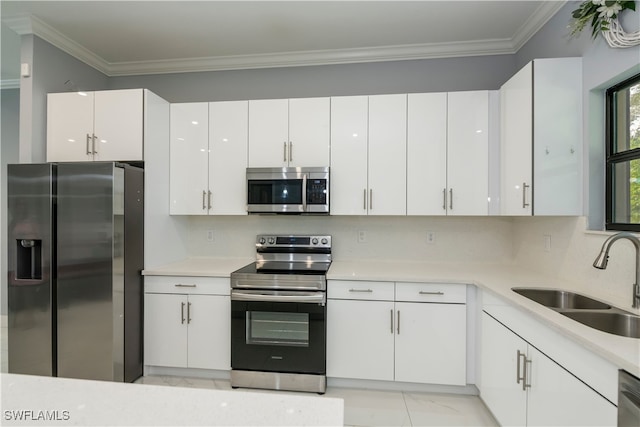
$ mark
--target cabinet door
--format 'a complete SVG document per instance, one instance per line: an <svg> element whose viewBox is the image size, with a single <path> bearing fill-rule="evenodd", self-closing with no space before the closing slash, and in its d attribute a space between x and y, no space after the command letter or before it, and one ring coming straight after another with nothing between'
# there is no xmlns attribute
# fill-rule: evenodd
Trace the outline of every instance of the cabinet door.
<svg viewBox="0 0 640 427"><path fill-rule="evenodd" d="M447 165L447 93L442 93L408 94L407 145L407 215L446 215L446 200L445 200Z"/></svg>
<svg viewBox="0 0 640 427"><path fill-rule="evenodd" d="M489 139L489 96L488 91L469 91L467 92L453 92L448 94L448 120L447 167L448 199L447 207L449 215L488 215L489 173L488 167Z"/></svg>
<svg viewBox="0 0 640 427"><path fill-rule="evenodd" d="M249 101L249 154L248 163L249 167L286 167L288 163L288 100L283 98L278 100L261 100Z"/></svg>
<svg viewBox="0 0 640 427"><path fill-rule="evenodd" d="M161 294L145 293L144 322L145 327L144 334L144 365L175 367L187 367L187 323L186 318L187 296L179 294Z"/></svg>
<svg viewBox="0 0 640 427"><path fill-rule="evenodd" d="M189 295L188 304L188 366L192 368L230 370L230 296L202 295Z"/></svg>
<svg viewBox="0 0 640 427"><path fill-rule="evenodd" d="M533 115L532 72L532 64L530 63L523 68L500 88L501 105L501 215L532 215L532 209L532 119Z"/></svg>
<svg viewBox="0 0 640 427"><path fill-rule="evenodd" d="M466 385L466 304L401 303L396 303L395 372L395 380L398 381L454 385Z"/></svg>
<svg viewBox="0 0 640 427"><path fill-rule="evenodd" d="M399 95L378 95L369 97L369 134L368 157L368 177L369 197L368 201L369 215L406 215L406 167L407 95L401 94Z"/></svg>
<svg viewBox="0 0 640 427"><path fill-rule="evenodd" d="M531 346L529 346L528 358L532 361L527 374L532 378L529 382L531 386L528 391L527 423L532 426L552 425L573 426L614 426L617 422L617 407L575 377L559 365Z"/></svg>
<svg viewBox="0 0 640 427"><path fill-rule="evenodd" d="M130 90L95 91L94 132L96 139L94 160L99 161L139 161L143 160L143 89L133 89Z"/></svg>
<svg viewBox="0 0 640 427"><path fill-rule="evenodd" d="M330 210L332 215L366 215L367 211L366 199L367 187L367 152L368 130L368 96L352 96L348 97L331 97L331 177L330 185L331 203Z"/></svg>
<svg viewBox="0 0 640 427"><path fill-rule="evenodd" d="M329 166L330 144L330 98L301 98L289 100L289 166L304 167L324 167Z"/></svg>
<svg viewBox="0 0 640 427"><path fill-rule="evenodd" d="M581 173L582 151L582 73L581 58L551 58L534 60L534 110L533 114L534 156L534 215L582 215L582 177Z"/></svg>
<svg viewBox="0 0 640 427"><path fill-rule="evenodd" d="M47 94L47 162L88 161L93 159L92 149L94 92L70 92L68 93Z"/></svg>
<svg viewBox="0 0 640 427"><path fill-rule="evenodd" d="M481 367L480 366L481 385L480 396L500 425L519 426L526 426L527 404L527 393L523 390L522 381L517 384L518 364L517 350L526 353L528 344L487 314L482 312Z"/></svg>
<svg viewBox="0 0 640 427"><path fill-rule="evenodd" d="M209 104L209 191L211 191L211 214L228 215L246 215L246 176L248 141L248 101L233 101L231 102L215 102Z"/></svg>
<svg viewBox="0 0 640 427"><path fill-rule="evenodd" d="M332 300L327 303L327 376L332 377L378 380L394 380L394 335L393 330L394 316L394 303L389 301Z"/></svg>
<svg viewBox="0 0 640 427"><path fill-rule="evenodd" d="M170 126L170 215L206 215L208 211L208 187L209 115L207 103L179 103L170 105Z"/></svg>

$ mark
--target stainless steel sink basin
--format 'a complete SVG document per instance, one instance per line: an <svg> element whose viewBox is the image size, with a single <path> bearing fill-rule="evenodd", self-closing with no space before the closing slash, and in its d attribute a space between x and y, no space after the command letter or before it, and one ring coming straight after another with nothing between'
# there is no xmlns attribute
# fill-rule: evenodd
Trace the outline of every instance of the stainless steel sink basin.
<svg viewBox="0 0 640 427"><path fill-rule="evenodd" d="M553 289L529 288L512 288L513 291L544 306L551 308L560 310L567 309L611 309L610 305L579 294L568 291Z"/></svg>
<svg viewBox="0 0 640 427"><path fill-rule="evenodd" d="M616 311L607 311L603 312L595 311L568 311L566 312L561 312L561 314L583 324L598 330L621 336L635 338L640 338L640 317L629 313L623 313Z"/></svg>

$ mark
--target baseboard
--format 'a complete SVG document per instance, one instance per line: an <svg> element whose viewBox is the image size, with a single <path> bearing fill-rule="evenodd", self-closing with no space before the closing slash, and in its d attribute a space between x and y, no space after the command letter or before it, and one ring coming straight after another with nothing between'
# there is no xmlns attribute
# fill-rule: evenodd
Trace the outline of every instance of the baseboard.
<svg viewBox="0 0 640 427"><path fill-rule="evenodd" d="M230 370L211 370L207 369L185 368L152 366L145 365L143 372L145 376L153 375L170 376L178 376L196 378L215 379L230 380Z"/></svg>
<svg viewBox="0 0 640 427"><path fill-rule="evenodd" d="M327 386L331 387L354 388L359 389L376 390L393 391L416 392L451 394L474 395L480 395L476 386L472 384L468 384L464 386L459 386L432 384L413 383L389 381L365 380L355 379L333 378L327 378Z"/></svg>

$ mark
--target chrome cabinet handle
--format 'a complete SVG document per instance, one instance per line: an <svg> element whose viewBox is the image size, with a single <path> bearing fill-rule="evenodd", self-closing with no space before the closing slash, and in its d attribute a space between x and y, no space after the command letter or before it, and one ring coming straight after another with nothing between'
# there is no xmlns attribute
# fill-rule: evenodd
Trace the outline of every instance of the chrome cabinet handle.
<svg viewBox="0 0 640 427"><path fill-rule="evenodd" d="M452 210L453 210L453 189L450 189L449 192L449 209Z"/></svg>
<svg viewBox="0 0 640 427"><path fill-rule="evenodd" d="M372 210L373 208L373 202L372 189L370 189L369 192L369 209Z"/></svg>
<svg viewBox="0 0 640 427"><path fill-rule="evenodd" d="M187 324L190 324L191 320L190 309L192 304L190 301L187 305Z"/></svg>
<svg viewBox="0 0 640 427"><path fill-rule="evenodd" d="M210 191L208 191L208 208L209 210L212 209L212 202L211 204L212 192Z"/></svg>
<svg viewBox="0 0 640 427"><path fill-rule="evenodd" d="M444 295L444 292L438 291L433 292L431 291L419 291L419 295Z"/></svg>
<svg viewBox="0 0 640 427"><path fill-rule="evenodd" d="M358 292L367 293L371 293L374 291L371 289L355 289L351 288L350 290L349 288L349 292Z"/></svg>
<svg viewBox="0 0 640 427"><path fill-rule="evenodd" d="M529 371L532 365L532 360L528 359L525 355L524 359L525 363L524 365L523 380L523 391L527 390L525 389L527 388L531 388L531 385L529 375ZM529 370L527 369L527 365L529 366Z"/></svg>
<svg viewBox="0 0 640 427"><path fill-rule="evenodd" d="M91 156L92 152L89 147L90 141L92 139L91 135L87 133L86 136L86 154Z"/></svg>
<svg viewBox="0 0 640 427"><path fill-rule="evenodd" d="M286 162L287 162L287 141L283 142L283 161Z"/></svg>
<svg viewBox="0 0 640 427"><path fill-rule="evenodd" d="M181 323L184 324L185 320L184 312L185 304L184 302L181 302Z"/></svg>
<svg viewBox="0 0 640 427"><path fill-rule="evenodd" d="M398 310L397 313L397 334L400 335L400 310Z"/></svg>
<svg viewBox="0 0 640 427"><path fill-rule="evenodd" d="M394 322L393 309L391 309L390 312L390 331L392 335L394 331Z"/></svg>
<svg viewBox="0 0 640 427"><path fill-rule="evenodd" d="M520 350L517 350L517 379L516 383L519 384L522 379L523 383L523 390L525 390L525 381L526 373L521 375L521 357L524 358L525 363L526 365L526 354L520 352Z"/></svg>
<svg viewBox="0 0 640 427"><path fill-rule="evenodd" d="M98 138L94 133L93 135L93 142L92 144L93 154L98 154L98 152L96 148L96 139Z"/></svg>
<svg viewBox="0 0 640 427"><path fill-rule="evenodd" d="M293 146L291 140L289 143L289 160L290 162L293 161L293 157L292 152L293 154L293 148L292 148Z"/></svg>
<svg viewBox="0 0 640 427"><path fill-rule="evenodd" d="M366 188L364 189L363 190L363 210L365 210L366 212L367 206L367 192Z"/></svg>
<svg viewBox="0 0 640 427"><path fill-rule="evenodd" d="M206 210L206 205L205 200L206 196L206 192L204 189L202 192L202 210Z"/></svg>
<svg viewBox="0 0 640 427"><path fill-rule="evenodd" d="M525 208L529 206L530 206L530 204L526 202L526 189L531 187L524 182L523 183L523 199L522 197L523 206L521 207Z"/></svg>
<svg viewBox="0 0 640 427"><path fill-rule="evenodd" d="M446 188L444 188L443 191L443 207L442 205L443 210L446 210L447 200Z"/></svg>
<svg viewBox="0 0 640 427"><path fill-rule="evenodd" d="M176 284L173 286L177 287L190 288L195 288L196 286L196 284Z"/></svg>

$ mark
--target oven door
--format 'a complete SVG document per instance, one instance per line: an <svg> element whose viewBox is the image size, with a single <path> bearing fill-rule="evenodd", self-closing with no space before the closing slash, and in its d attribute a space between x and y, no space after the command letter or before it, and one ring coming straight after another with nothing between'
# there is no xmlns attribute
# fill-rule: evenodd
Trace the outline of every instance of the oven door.
<svg viewBox="0 0 640 427"><path fill-rule="evenodd" d="M243 290L233 290L231 298L231 364L233 370L241 370L325 375L326 370L326 296L324 292L295 292Z"/></svg>

